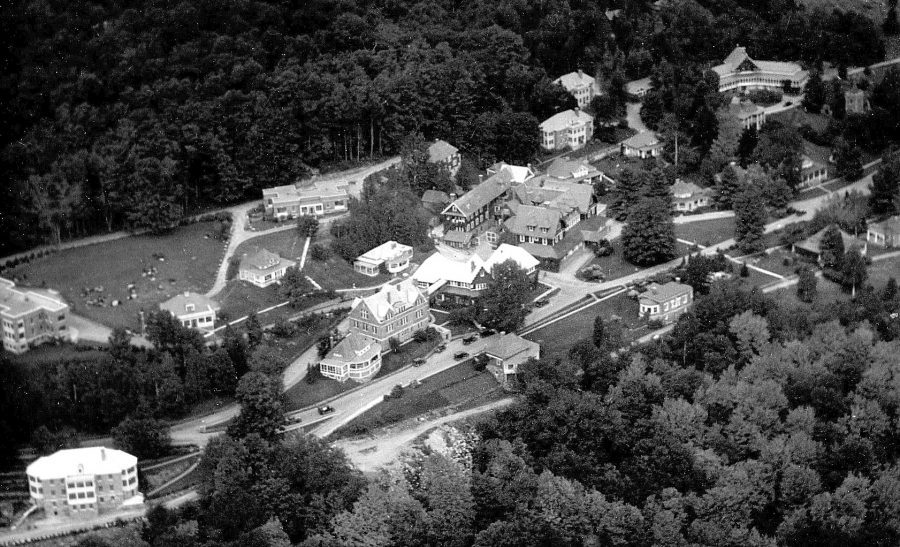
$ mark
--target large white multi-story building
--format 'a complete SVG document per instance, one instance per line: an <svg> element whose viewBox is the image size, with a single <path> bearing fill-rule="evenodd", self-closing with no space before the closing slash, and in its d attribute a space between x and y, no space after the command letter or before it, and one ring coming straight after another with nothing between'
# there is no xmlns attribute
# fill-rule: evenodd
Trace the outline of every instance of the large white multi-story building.
<svg viewBox="0 0 900 547"><path fill-rule="evenodd" d="M61 450L51 455L39 458L26 468L31 501L44 510L46 516L69 516L89 518L110 510L116 509L123 505L140 505L144 499L138 491L137 458L123 451L99 447Z"/></svg>
<svg viewBox="0 0 900 547"><path fill-rule="evenodd" d="M808 74L800 65L790 62L768 61L759 61L750 58L744 47L737 46L720 65L715 66L711 69L719 76L719 92L734 90L742 91L767 88L774 89L782 89L785 82L789 82L791 88L795 90L802 90L808 80Z"/></svg>
<svg viewBox="0 0 900 547"><path fill-rule="evenodd" d="M588 108L593 97L600 95L600 90L595 78L585 73L581 69L564 75L554 80L554 83L560 85L576 99L579 108Z"/></svg>
<svg viewBox="0 0 900 547"><path fill-rule="evenodd" d="M549 118L540 124L541 134L541 146L546 150L551 151L568 147L572 150L581 149L593 136L593 117L580 109L574 109L561 112Z"/></svg>
<svg viewBox="0 0 900 547"><path fill-rule="evenodd" d="M0 319L3 329L3 346L6 351L18 354L25 353L31 347L52 339L69 337L68 321L69 309L55 291L22 290L15 288L14 282L0 277Z"/></svg>

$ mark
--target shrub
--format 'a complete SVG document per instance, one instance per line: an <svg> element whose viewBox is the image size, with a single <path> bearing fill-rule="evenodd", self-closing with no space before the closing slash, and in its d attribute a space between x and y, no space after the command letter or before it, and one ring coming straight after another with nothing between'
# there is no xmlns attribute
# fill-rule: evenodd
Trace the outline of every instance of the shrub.
<svg viewBox="0 0 900 547"><path fill-rule="evenodd" d="M239 270L240 264L240 260L237 256L232 256L229 260L228 266L226 272L226 280L232 280L238 277Z"/></svg>
<svg viewBox="0 0 900 547"><path fill-rule="evenodd" d="M283 317L276 321L271 330L274 335L281 338L288 338L294 335L296 331L295 325Z"/></svg>
<svg viewBox="0 0 900 547"><path fill-rule="evenodd" d="M472 364L474 371L481 372L485 370L488 363L488 358L484 355L478 355L472 360Z"/></svg>
<svg viewBox="0 0 900 547"><path fill-rule="evenodd" d="M398 399L402 397L404 393L404 388L400 385L398 384L393 387L390 394L390 397L394 399Z"/></svg>
<svg viewBox="0 0 900 547"><path fill-rule="evenodd" d="M332 255L331 251L328 247L318 244L316 244L311 246L309 253L310 259L317 261L327 261Z"/></svg>

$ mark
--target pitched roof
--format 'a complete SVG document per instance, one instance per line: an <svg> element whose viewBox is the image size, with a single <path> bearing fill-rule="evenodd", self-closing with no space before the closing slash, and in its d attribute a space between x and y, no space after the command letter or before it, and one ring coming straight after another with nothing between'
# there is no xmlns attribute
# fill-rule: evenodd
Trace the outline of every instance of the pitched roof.
<svg viewBox="0 0 900 547"><path fill-rule="evenodd" d="M874 228L876 230L880 233L900 235L900 215L895 215L883 221L870 224L869 227L870 230Z"/></svg>
<svg viewBox="0 0 900 547"><path fill-rule="evenodd" d="M443 211L447 212L454 208L464 215L465 217L469 217L483 207L504 194L509 187L513 177L510 171L505 169L490 177L450 204Z"/></svg>
<svg viewBox="0 0 900 547"><path fill-rule="evenodd" d="M578 179L590 176L595 176L601 173L588 162L584 160L573 160L566 157L556 157L546 169L546 175L553 178L560 179Z"/></svg>
<svg viewBox="0 0 900 547"><path fill-rule="evenodd" d="M640 90L653 89L652 80L651 76L643 78L627 82L626 87L627 92L631 94L636 94Z"/></svg>
<svg viewBox="0 0 900 547"><path fill-rule="evenodd" d="M734 96L729 106L729 110L735 114L739 120L743 120L763 110L750 100L741 100L738 96Z"/></svg>
<svg viewBox="0 0 900 547"><path fill-rule="evenodd" d="M66 477L76 475L94 475L107 474L120 475L121 471L137 465L137 458L123 451L102 447L87 447L81 448L60 450L50 455L39 458L27 467L27 474L43 480Z"/></svg>
<svg viewBox="0 0 900 547"><path fill-rule="evenodd" d="M377 263L383 262L407 253L411 256L413 251L412 247L395 241L388 241L359 256L357 260L366 262Z"/></svg>
<svg viewBox="0 0 900 547"><path fill-rule="evenodd" d="M429 146L428 149L429 161L434 163L442 161L458 153L458 149L454 146L443 140L437 140Z"/></svg>
<svg viewBox="0 0 900 547"><path fill-rule="evenodd" d="M536 343L521 337L513 333L508 333L491 341L485 348L484 352L489 355L499 359L506 360L524 353L533 354L539 353L540 346Z"/></svg>
<svg viewBox="0 0 900 547"><path fill-rule="evenodd" d="M485 270L489 272L498 264L510 260L515 261L518 266L527 272L528 271L538 266L539 261L536 259L524 249L520 247L503 243L497 248L484 263Z"/></svg>
<svg viewBox="0 0 900 547"><path fill-rule="evenodd" d="M574 89L586 86L593 86L595 83L595 78L587 74L580 70L578 70L561 76L553 82L561 85L561 86L570 91Z"/></svg>
<svg viewBox="0 0 900 547"><path fill-rule="evenodd" d="M332 349L323 361L354 362L367 361L377 354L381 352L381 345L374 341L355 332L351 332Z"/></svg>
<svg viewBox="0 0 900 547"><path fill-rule="evenodd" d="M555 238L561 227L561 214L559 210L554 208L532 206L530 205L520 205L517 210L514 216L506 221L506 227L513 233L519 235L529 235L547 238ZM542 228L549 230L545 233L541 231ZM532 230L527 229L529 226L535 228Z"/></svg>
<svg viewBox="0 0 900 547"><path fill-rule="evenodd" d="M662 144L654 131L645 131L636 134L623 141L623 144L627 147L636 149L651 148Z"/></svg>
<svg viewBox="0 0 900 547"><path fill-rule="evenodd" d="M678 179L677 179L671 187L672 194L677 199L686 199L696 195L704 195L709 193L708 189L699 187L698 185Z"/></svg>
<svg viewBox="0 0 900 547"><path fill-rule="evenodd" d="M821 254L821 243L824 235L829 227L825 227L814 234L803 240L794 244L795 247L816 255ZM839 229L845 250L849 250L853 246L858 246L862 243L851 234Z"/></svg>
<svg viewBox="0 0 900 547"><path fill-rule="evenodd" d="M803 69L797 63L774 61L760 61L752 59L747 53L745 47L737 46L726 58L722 64L712 67L712 70L721 76L737 71L741 64L748 61L754 65L761 71L769 72L786 75L793 75Z"/></svg>
<svg viewBox="0 0 900 547"><path fill-rule="evenodd" d="M547 132L555 132L563 130L573 126L578 126L593 123L593 117L580 109L570 109L556 114L547 119L540 124L541 130Z"/></svg>
<svg viewBox="0 0 900 547"><path fill-rule="evenodd" d="M406 279L396 284L389 283L385 285L376 293L367 297L361 298L355 298L351 308L356 309L360 304L365 304L379 322L384 321L388 313L400 307L407 307L415 304L416 300L423 296L411 279Z"/></svg>
<svg viewBox="0 0 900 547"><path fill-rule="evenodd" d="M245 254L241 260L239 270L252 270L263 273L279 269L283 267L285 268L294 266L296 263L290 260L284 259L277 254L269 251L263 248L257 248L251 252Z"/></svg>
<svg viewBox="0 0 900 547"><path fill-rule="evenodd" d="M168 311L177 317L182 315L206 311L218 310L220 307L218 303L211 299L203 295L187 291L189 292L180 293L173 297L159 304L161 310ZM188 311L187 307L193 304L193 311Z"/></svg>
<svg viewBox="0 0 900 547"><path fill-rule="evenodd" d="M461 257L448 255L437 251L424 260L424 261L412 275L414 281L431 285L442 280L470 284L484 267L484 261L476 254Z"/></svg>
<svg viewBox="0 0 900 547"><path fill-rule="evenodd" d="M449 195L445 192L433 189L429 189L424 192L421 199L422 202L428 204L438 204L442 206L450 202Z"/></svg>
<svg viewBox="0 0 900 547"><path fill-rule="evenodd" d="M647 290L639 295L639 299L644 299L656 303L661 303L666 302L676 297L686 294L693 294L692 286L672 281L661 285L652 282L647 288Z"/></svg>

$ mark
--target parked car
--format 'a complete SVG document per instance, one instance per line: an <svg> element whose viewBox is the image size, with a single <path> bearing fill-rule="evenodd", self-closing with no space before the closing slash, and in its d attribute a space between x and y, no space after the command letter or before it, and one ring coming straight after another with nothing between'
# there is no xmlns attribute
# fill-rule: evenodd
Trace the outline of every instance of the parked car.
<svg viewBox="0 0 900 547"><path fill-rule="evenodd" d="M480 332L480 336L483 337L487 337L496 334L496 330L487 328L489 329L484 329Z"/></svg>
<svg viewBox="0 0 900 547"><path fill-rule="evenodd" d="M466 336L463 340L463 344L468 345L474 342L478 339L478 336L473 334L473 335Z"/></svg>
<svg viewBox="0 0 900 547"><path fill-rule="evenodd" d="M323 415L335 412L335 410L332 406L328 405L326 405L318 408L318 414Z"/></svg>
<svg viewBox="0 0 900 547"><path fill-rule="evenodd" d="M446 344L441 344L434 349L435 353L440 353L446 350L447 348Z"/></svg>
<svg viewBox="0 0 900 547"><path fill-rule="evenodd" d="M413 366L420 366L424 364L425 364L426 360L425 358L420 357L413 360Z"/></svg>
<svg viewBox="0 0 900 547"><path fill-rule="evenodd" d="M465 359L469 357L469 353L464 351L459 351L454 354L454 359L459 360Z"/></svg>
<svg viewBox="0 0 900 547"><path fill-rule="evenodd" d="M534 304L534 306L539 308L548 305L550 300L542 299L537 301Z"/></svg>

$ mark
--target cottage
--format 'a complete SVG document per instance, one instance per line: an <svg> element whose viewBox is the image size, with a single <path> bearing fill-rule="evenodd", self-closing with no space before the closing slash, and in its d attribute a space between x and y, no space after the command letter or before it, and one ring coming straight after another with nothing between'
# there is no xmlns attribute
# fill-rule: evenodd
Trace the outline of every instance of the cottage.
<svg viewBox="0 0 900 547"><path fill-rule="evenodd" d="M891 247L900 246L900 215L895 215L883 221L870 224L867 231L867 241L880 246Z"/></svg>
<svg viewBox="0 0 900 547"><path fill-rule="evenodd" d="M546 169L545 177L549 180L563 182L591 184L602 176L601 172L588 162L584 160L573 160L566 156L555 158Z"/></svg>
<svg viewBox="0 0 900 547"><path fill-rule="evenodd" d="M395 284L391 283L385 285L376 293L367 297L354 299L349 317L351 331L387 347L389 339L395 338L401 342L409 340L416 331L424 329L431 323L431 319L427 300L411 279L407 279Z"/></svg>
<svg viewBox="0 0 900 547"><path fill-rule="evenodd" d="M711 192L709 189L700 187L695 184L677 179L671 188L673 196L673 204L676 210L682 212L691 212L695 210L709 205Z"/></svg>
<svg viewBox="0 0 900 547"><path fill-rule="evenodd" d="M807 238L792 245L792 252L813 260L820 264L822 263L822 249L821 245L823 237L829 227L826 227ZM845 231L840 230L840 233L844 249L848 250L852 247L857 247L862 255L867 255L867 245Z"/></svg>
<svg viewBox="0 0 900 547"><path fill-rule="evenodd" d="M285 274L288 268L295 266L295 262L281 257L265 249L258 248L252 252L243 256L239 266L239 279L260 287L266 287L278 282Z"/></svg>
<svg viewBox="0 0 900 547"><path fill-rule="evenodd" d="M639 98L641 98L654 89L651 77L647 77L632 81L626 83L626 90L629 95Z"/></svg>
<svg viewBox="0 0 900 547"><path fill-rule="evenodd" d="M354 270L359 273L372 277L378 276L382 264L389 274L395 274L401 272L409 267L410 261L413 255L413 251L412 247L392 241L388 241L359 256L354 263Z"/></svg>
<svg viewBox="0 0 900 547"><path fill-rule="evenodd" d="M729 106L729 110L738 120L741 126L745 129L749 129L753 128L759 132L766 120L766 111L748 99L742 99L734 95Z"/></svg>
<svg viewBox="0 0 900 547"><path fill-rule="evenodd" d="M641 317L645 317L652 321L654 320L669 323L676 321L691 305L693 301L693 288L689 285L676 282L669 282L662 285L651 283L644 292L639 295L639 312Z"/></svg>
<svg viewBox="0 0 900 547"><path fill-rule="evenodd" d="M598 83L595 78L585 73L581 69L564 75L556 79L553 83L560 85L576 99L579 108L588 108L593 97L600 95L600 89Z"/></svg>
<svg viewBox="0 0 900 547"><path fill-rule="evenodd" d="M621 143L621 153L628 157L637 157L643 159L659 156L663 149L663 144L655 133L651 131L646 131L634 135Z"/></svg>
<svg viewBox="0 0 900 547"><path fill-rule="evenodd" d="M808 79L808 73L798 64L789 62L767 61L759 61L750 58L744 47L737 46L720 65L715 66L711 69L719 76L719 93L736 89L742 91L758 89L783 89L786 83L793 90L802 90Z"/></svg>
<svg viewBox="0 0 900 547"><path fill-rule="evenodd" d="M549 118L540 124L541 134L541 145L544 150L550 151L568 148L575 150L579 149L592 139L593 131L593 116L577 108L559 113Z"/></svg>
<svg viewBox="0 0 900 547"><path fill-rule="evenodd" d="M359 382L364 382L375 376L381 368L383 347L379 343L357 333L350 333L334 347L320 363L319 367L323 376L343 382L349 379Z"/></svg>
<svg viewBox="0 0 900 547"><path fill-rule="evenodd" d="M213 331L217 312L220 308L219 304L206 296L188 291L177 295L170 299L159 304L160 309L168 312L186 327L204 331Z"/></svg>
<svg viewBox="0 0 900 547"><path fill-rule="evenodd" d="M430 189L423 193L421 200L424 207L431 212L437 215L451 202L450 196L446 192Z"/></svg>
<svg viewBox="0 0 900 547"><path fill-rule="evenodd" d="M442 140L437 140L428 147L428 150L429 162L445 166L450 173L450 177L455 177L459 169L461 162L461 155L456 147Z"/></svg>
<svg viewBox="0 0 900 547"><path fill-rule="evenodd" d="M17 354L25 353L32 347L51 340L69 337L69 308L56 291L32 289L17 289L14 282L0 277L0 318L3 328L3 346L6 351Z"/></svg>
<svg viewBox="0 0 900 547"><path fill-rule="evenodd" d="M311 184L301 185L300 183L264 189L263 194L264 207L266 216L278 221L282 221L306 215L322 216L326 214L343 212L347 210L350 196L347 184L329 181L320 181Z"/></svg>
<svg viewBox="0 0 900 547"><path fill-rule="evenodd" d="M491 341L484 350L484 354L488 359L487 369L502 383L506 383L516 376L519 366L531 359L540 359L540 345L512 333L507 333Z"/></svg>

